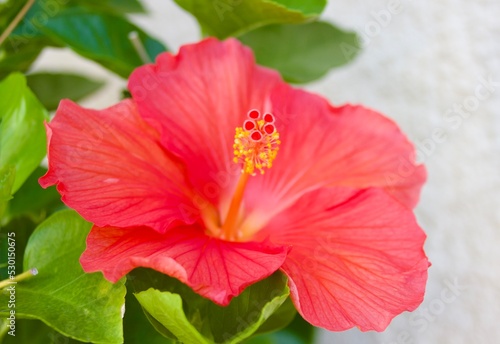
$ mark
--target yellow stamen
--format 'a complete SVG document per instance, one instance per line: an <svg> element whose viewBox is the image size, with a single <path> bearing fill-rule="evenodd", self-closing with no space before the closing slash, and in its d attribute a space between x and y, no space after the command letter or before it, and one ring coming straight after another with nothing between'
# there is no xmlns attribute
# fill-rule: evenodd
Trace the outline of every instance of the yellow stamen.
<svg viewBox="0 0 500 344"><path fill-rule="evenodd" d="M264 174L264 168L271 168L272 164L278 153L280 142L278 133L274 125L274 117L270 114L266 114L273 122L266 122L264 119L251 121L249 120L245 122L244 127L237 127L233 146L234 150L234 163L243 163L243 172L248 174L255 175L255 169L259 170L261 174ZM246 126L253 129L247 130Z"/></svg>
<svg viewBox="0 0 500 344"><path fill-rule="evenodd" d="M245 189L250 176L256 175L255 170L259 170L261 174L264 174L266 168L271 168L274 160L276 158L280 143L279 135L274 124L275 120L272 114L266 113L261 117L260 113L256 110L251 110L248 114L248 118L241 127L236 128L236 132L233 146L234 150L234 162L243 164L242 172L232 199L229 208L226 218L222 226L222 235L225 240L237 240L243 233L237 233L238 219Z"/></svg>

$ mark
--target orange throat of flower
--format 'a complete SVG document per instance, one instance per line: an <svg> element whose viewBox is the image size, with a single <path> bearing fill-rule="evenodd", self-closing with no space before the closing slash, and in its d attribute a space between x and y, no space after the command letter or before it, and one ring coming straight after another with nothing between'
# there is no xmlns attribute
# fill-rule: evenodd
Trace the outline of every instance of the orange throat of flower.
<svg viewBox="0 0 500 344"><path fill-rule="evenodd" d="M245 233L238 227L241 221L240 211L246 186L250 177L255 176L257 170L263 175L266 169L272 168L273 162L277 155L280 143L279 134L275 126L275 119L273 115L269 113L262 114L257 110L252 110L247 114L248 118L244 122L242 127L237 127L233 146L234 150L234 162L242 165L242 172L234 193L225 219L222 223L220 234L220 238L231 241L240 241L245 239Z"/></svg>

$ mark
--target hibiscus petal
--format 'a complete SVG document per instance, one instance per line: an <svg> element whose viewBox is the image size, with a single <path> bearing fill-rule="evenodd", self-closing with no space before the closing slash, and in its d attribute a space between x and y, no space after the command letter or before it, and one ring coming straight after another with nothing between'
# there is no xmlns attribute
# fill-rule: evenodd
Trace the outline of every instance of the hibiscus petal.
<svg viewBox="0 0 500 344"><path fill-rule="evenodd" d="M162 234L148 228L103 228L94 226L87 239L87 247L80 259L83 269L87 272L101 271L108 280L115 282L136 267L151 268L176 278L189 286L196 292L221 305L228 305L232 297L239 295L248 286L270 275L280 268L286 257L289 248L282 246L274 246L264 242L251 242L239 243L222 241L206 235L201 228L193 227L180 227Z"/></svg>
<svg viewBox="0 0 500 344"><path fill-rule="evenodd" d="M75 209L87 220L101 226L129 226L146 225L163 232L170 226L180 221L191 222L195 220L193 216L186 216L186 212L182 205L191 205L190 190L186 189L186 181L181 164L161 147L158 133L141 119L133 102L126 100L110 108L100 111L84 109L69 101L62 101L53 120L47 125L48 141L49 171L40 180L40 184L44 187L56 184L64 202L70 207Z"/></svg>
<svg viewBox="0 0 500 344"><path fill-rule="evenodd" d="M429 263L423 251L425 235L416 222L412 212L379 189L356 190L345 188L324 188L306 194L294 205L274 218L258 235L270 238L271 242L291 246L291 250L282 269L289 277L292 299L302 316L314 325L335 331L345 330L357 325L361 330L384 330L393 317L406 310L414 310L423 300Z"/></svg>
<svg viewBox="0 0 500 344"><path fill-rule="evenodd" d="M129 88L138 105L139 111L143 118L161 132L162 143L172 152L182 158L187 166L190 180L204 199L218 205L220 199L230 198L242 168L233 162L233 148L235 128L241 126L249 110L254 109L265 111L269 109L269 98L270 92L277 84L282 82L278 73L256 65L251 51L233 38L223 42L210 38L196 44L183 46L177 56L167 53L160 55L154 65L146 65L135 70L130 77Z"/></svg>
<svg viewBox="0 0 500 344"><path fill-rule="evenodd" d="M304 193L324 186L344 186L356 188L364 188L375 187L382 188L408 207L413 208L417 203L421 187L426 178L425 168L416 164L414 158L415 152L413 146L393 121L372 110L359 106L346 105L341 107L332 107L325 99L304 91L283 87L274 90L272 99L273 111L278 120L277 127L282 142L280 150L272 168L262 177L252 178L245 199L249 213L253 213L251 221L265 221L294 202Z"/></svg>

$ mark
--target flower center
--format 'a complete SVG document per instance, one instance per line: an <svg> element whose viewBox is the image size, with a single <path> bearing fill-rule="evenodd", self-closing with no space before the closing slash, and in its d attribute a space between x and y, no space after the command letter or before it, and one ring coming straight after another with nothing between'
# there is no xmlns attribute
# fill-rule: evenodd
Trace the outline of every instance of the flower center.
<svg viewBox="0 0 500 344"><path fill-rule="evenodd" d="M268 112L263 115L257 110L252 110L248 112L247 118L244 122L242 127L237 127L233 146L234 150L234 163L242 163L242 173L239 180L234 194L230 204L228 212L222 226L222 239L236 241L245 235L238 228L238 219L245 189L250 176L256 176L256 169L263 175L266 168L271 168L274 160L276 158L280 143L279 135L274 124L275 120L274 116Z"/></svg>
<svg viewBox="0 0 500 344"><path fill-rule="evenodd" d="M276 130L274 123L275 119L273 115L269 113L264 114L261 119L261 113L257 110L251 110L248 114L248 119L244 121L243 126L236 128L236 132L233 146L234 150L234 163L243 163L243 172L251 175L255 175L255 169L259 170L261 174L264 174L264 168L272 168L272 163L276 156L279 149L279 134Z"/></svg>

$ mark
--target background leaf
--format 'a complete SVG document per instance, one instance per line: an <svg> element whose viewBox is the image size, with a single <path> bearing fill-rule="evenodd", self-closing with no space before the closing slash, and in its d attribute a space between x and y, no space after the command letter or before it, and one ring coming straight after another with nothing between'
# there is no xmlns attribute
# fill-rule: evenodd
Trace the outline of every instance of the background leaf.
<svg viewBox="0 0 500 344"><path fill-rule="evenodd" d="M79 258L85 247L85 240L91 226L73 211L65 210L56 213L40 225L31 236L27 245L24 260L24 270L34 267L38 268L39 274L16 285L16 316L20 318L33 318L40 319L66 336L86 342L109 343L123 343L121 309L124 303L125 291L124 280L113 284L105 280L100 273L85 274L79 263ZM0 315L5 316L8 312L8 294L0 292Z"/></svg>
<svg viewBox="0 0 500 344"><path fill-rule="evenodd" d="M124 322L124 343L129 344L165 344L174 343L174 341L167 339L156 330L148 320L139 303L131 291L126 294L126 304Z"/></svg>
<svg viewBox="0 0 500 344"><path fill-rule="evenodd" d="M16 336L6 335L3 341L0 341L3 344L80 344L81 342L64 336L38 320L16 319Z"/></svg>
<svg viewBox="0 0 500 344"><path fill-rule="evenodd" d="M79 75L71 74L43 73L36 73L27 76L27 83L30 88L35 94L43 105L50 111L55 110L59 104L60 100L65 98L77 101L89 95L102 87L104 83L92 80Z"/></svg>
<svg viewBox="0 0 500 344"><path fill-rule="evenodd" d="M61 195L57 192L56 188L50 188L44 189L38 184L38 179L46 173L48 170L39 166L30 176L22 186L15 194L13 198L8 205L7 217L10 218L25 216L30 217L36 224L42 221L45 217L53 212L57 209L61 209L65 207L61 200Z"/></svg>
<svg viewBox="0 0 500 344"><path fill-rule="evenodd" d="M145 10L141 3L137 0L76 0L75 2L90 8L94 8L101 11L108 11L115 14L143 13L145 12Z"/></svg>
<svg viewBox="0 0 500 344"><path fill-rule="evenodd" d="M11 166L6 166L0 170L0 227L1 225L1 219L5 211L7 205L9 201L12 197L12 187L14 183L15 179L15 169Z"/></svg>
<svg viewBox="0 0 500 344"><path fill-rule="evenodd" d="M256 336L258 334L272 332L283 328L290 324L296 316L297 312L293 303L290 298L287 298L285 302L261 325L255 333Z"/></svg>
<svg viewBox="0 0 500 344"><path fill-rule="evenodd" d="M35 229L36 225L29 217L21 217L12 220L7 224L0 226L0 249L2 253L0 256L0 281L6 280L9 276L8 271L8 255L3 252L8 252L8 233L12 232L15 233L15 240L16 248L15 252L16 256L15 262L16 272L23 272L23 258L26 246L30 236Z"/></svg>
<svg viewBox="0 0 500 344"><path fill-rule="evenodd" d="M315 327L306 322L298 313L291 323L285 328L279 331L254 337L249 340L244 342L246 344L309 344L314 343L314 339L317 331Z"/></svg>
<svg viewBox="0 0 500 344"><path fill-rule="evenodd" d="M83 56L94 60L122 76L127 77L130 69L129 65L137 66L140 60L128 39L129 31L137 31L149 55L153 59L158 53L166 49L162 44L147 35L136 26L130 23L124 13L143 13L144 9L138 0L74 0L56 1L40 0L35 2L23 19L0 48L0 79L13 71L27 71L44 47L48 46L59 47L68 46ZM6 26L19 11L27 0L10 0L0 8L9 10L0 13L0 24ZM68 25L69 31L65 33L62 25ZM82 30L82 38L78 34L78 30ZM45 26L50 26L50 30L45 30ZM64 19L67 14L72 17ZM109 42L114 43L106 47ZM116 61L117 67L112 63Z"/></svg>
<svg viewBox="0 0 500 344"><path fill-rule="evenodd" d="M299 0L272 0L272 2L279 4L287 8L299 11L306 14L320 14L323 10L326 5L327 1L323 0L318 1L318 0L309 1Z"/></svg>
<svg viewBox="0 0 500 344"><path fill-rule="evenodd" d="M278 272L266 279L248 287L226 307L221 307L193 292L190 288L173 278L145 269L136 269L131 274L132 282L136 290L136 296L142 306L156 321L151 322L165 335L190 336L177 339L191 343L238 343L249 337L285 302L289 292L284 275ZM168 330L164 331L157 326L161 324Z"/></svg>
<svg viewBox="0 0 500 344"><path fill-rule="evenodd" d="M0 2L0 32L3 32L25 4L26 0L9 0Z"/></svg>
<svg viewBox="0 0 500 344"><path fill-rule="evenodd" d="M0 125L0 171L9 166L15 168L15 180L12 187L12 192L17 191L24 182L40 163L46 152L46 143L45 130L43 124L44 120L48 119L48 114L27 86L25 77L19 73L14 73L0 83L0 116L1 120Z"/></svg>
<svg viewBox="0 0 500 344"><path fill-rule="evenodd" d="M166 47L156 40L150 37L137 27L121 17L108 14L100 14L92 13L81 8L76 7L63 10L49 20L41 29L55 41L66 45L79 54L95 61L125 78L137 67L144 63L141 59L128 38L129 33L133 31L138 32L139 37L144 46L149 57L152 61L161 52L166 51Z"/></svg>
<svg viewBox="0 0 500 344"><path fill-rule="evenodd" d="M149 290L136 294L137 299L150 315L167 328L170 332L176 336L176 339L183 343L202 344L207 344L211 342L203 337L200 333L189 321L184 313L182 304L183 302L182 298L177 294L166 292L160 292L159 290L149 289Z"/></svg>
<svg viewBox="0 0 500 344"><path fill-rule="evenodd" d="M206 34L222 38L239 35L245 32L261 26L276 23L303 23L319 16L323 10L326 4L326 0L310 0L306 1L292 0L256 0L252 1L236 0L174 0L177 4L195 16Z"/></svg>
<svg viewBox="0 0 500 344"><path fill-rule="evenodd" d="M33 40L29 41L24 39L19 41L11 36L4 43L0 48L0 80L9 74L14 71L24 72L27 71L39 55L46 44L45 44L44 40Z"/></svg>
<svg viewBox="0 0 500 344"><path fill-rule="evenodd" d="M325 75L330 69L344 65L353 59L357 55L353 53L346 53L346 47L357 47L357 37L355 33L342 30L326 22L313 22L299 25L269 25L247 33L238 38L245 44L252 48L259 64L278 70L287 81L297 83L303 83L315 80Z"/></svg>

